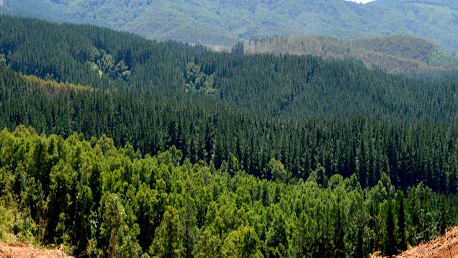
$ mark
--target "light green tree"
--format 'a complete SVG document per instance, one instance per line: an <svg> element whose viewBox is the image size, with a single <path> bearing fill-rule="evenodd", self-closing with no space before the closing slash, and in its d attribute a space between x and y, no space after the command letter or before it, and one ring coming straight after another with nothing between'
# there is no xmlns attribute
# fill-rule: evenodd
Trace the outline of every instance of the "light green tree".
<svg viewBox="0 0 458 258"><path fill-rule="evenodd" d="M102 197L101 206L99 212L101 216L101 232L100 230L102 246L100 253L102 256L113 257L139 257L141 249L139 243L138 245L137 237L140 231L139 225L131 222L127 216L124 206L121 201L120 197L117 194L109 193Z"/></svg>
<svg viewBox="0 0 458 258"><path fill-rule="evenodd" d="M150 248L150 254L154 256L168 258L177 257L180 255L181 239L180 235L179 226L180 221L178 213L172 206L168 206L164 214L163 220L160 226L156 230L155 238Z"/></svg>
<svg viewBox="0 0 458 258"><path fill-rule="evenodd" d="M223 255L226 257L242 257L246 258L251 257L263 257L258 249L259 247L259 239L255 231L252 227L248 226L243 226L236 230L229 233L224 242L222 249Z"/></svg>

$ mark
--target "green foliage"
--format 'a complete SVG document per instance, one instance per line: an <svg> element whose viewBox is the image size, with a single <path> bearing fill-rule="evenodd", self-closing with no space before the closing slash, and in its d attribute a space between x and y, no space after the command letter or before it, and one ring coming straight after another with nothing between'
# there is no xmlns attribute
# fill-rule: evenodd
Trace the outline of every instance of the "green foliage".
<svg viewBox="0 0 458 258"><path fill-rule="evenodd" d="M100 233L100 237L103 242L101 246L100 254L111 257L138 257L140 252L140 247L137 241L137 237L140 230L138 224L134 223L134 218L130 218L127 210L122 203L119 196L117 194L108 192L102 199L99 211L101 218Z"/></svg>
<svg viewBox="0 0 458 258"><path fill-rule="evenodd" d="M267 246L267 250L270 256L277 257L283 257L287 256L288 246L289 248L288 239L288 231L286 223L285 218L280 212L276 211L274 216L275 216L271 226L267 234L267 238L266 242Z"/></svg>
<svg viewBox="0 0 458 258"><path fill-rule="evenodd" d="M259 250L259 240L254 229L248 226L244 226L237 230L235 230L228 234L227 238L225 239L224 244L222 248L223 256L226 257L263 257Z"/></svg>
<svg viewBox="0 0 458 258"><path fill-rule="evenodd" d="M211 229L207 227L200 235L199 241L197 242L196 247L196 253L195 257L203 258L204 257L222 257L222 253L221 248L222 244L221 240L218 235L212 234Z"/></svg>
<svg viewBox="0 0 458 258"><path fill-rule="evenodd" d="M387 200L386 207L385 206L386 217L385 224L386 228L386 232L384 248L385 248L384 253L389 255L391 256L397 254L396 245L396 236L395 225L393 209L393 202L391 198Z"/></svg>
<svg viewBox="0 0 458 258"><path fill-rule="evenodd" d="M231 53L237 55L243 55L244 53L244 43L239 41L238 43L231 48Z"/></svg>
<svg viewBox="0 0 458 258"><path fill-rule="evenodd" d="M1 237L14 235L19 240L49 244L65 244L73 247L74 255L128 257L167 256L206 257L236 256L240 257L339 256L362 257L378 249L387 254L403 250L418 239L428 240L444 231L444 225L456 224L457 201L458 127L453 124L457 119L454 83L418 81L365 70L350 64L307 57L261 55L245 56L209 52L203 48L171 43L154 43L134 36L88 26L60 25L0 16L1 44L9 67L0 66L0 126L8 128L0 131L0 222ZM198 90L183 91L188 70L191 83L202 82L201 77L212 77L220 95L209 96ZM131 73L129 78L120 76L116 69L118 63L124 64ZM45 27L50 33L36 35L33 28ZM41 86L65 88L51 94ZM95 89L73 87L66 80L77 85L86 83ZM95 64L87 65L87 60L105 60ZM38 77L22 76L21 71ZM46 37L43 41L30 39Z"/></svg>
<svg viewBox="0 0 458 258"><path fill-rule="evenodd" d="M27 211L20 211L15 205L10 203L8 206L4 204L0 205L0 241L9 244L15 244L27 242L30 243L36 243L37 224L31 219Z"/></svg>
<svg viewBox="0 0 458 258"><path fill-rule="evenodd" d="M157 191L157 190L151 188L147 185L143 183L140 187L137 193L136 197L138 205L138 213L137 222L141 230L139 236L139 243L143 250L144 251L148 251L152 243L155 236L155 229L159 226L164 210L163 203L163 199Z"/></svg>
<svg viewBox="0 0 458 258"><path fill-rule="evenodd" d="M116 109L117 101L101 92L92 98L103 99L104 105L90 105L86 102L91 89L72 85L85 85L98 90L108 88L113 94L124 93L121 98L137 102L143 106L153 105L151 99L163 104L163 100L193 106L205 102L213 110L223 107L282 117L310 117L319 118L331 116L344 117L359 115L374 117L398 122L429 121L453 122L457 120L456 87L453 83L420 81L363 69L358 65L334 61L326 61L308 56L278 56L264 55L244 56L211 52L204 48L169 42L159 43L150 41L131 35L94 27L75 25L58 25L34 20L6 17L0 17L0 30L3 36L0 40L0 54L4 55L8 66L15 71L49 80L44 81L30 79L32 84L53 85L58 88L73 88L80 93L87 93L78 101L67 101L62 97L59 101L89 108L83 113L80 108L74 106L56 113L53 116L67 116L61 119L45 118L43 123L54 125L60 129L59 134L69 134L73 131L83 131L86 135L97 136L109 132L94 121L83 123L87 118L75 122L73 116L95 117L97 113L106 115L102 122L109 123L109 128L127 136L127 130L140 116L124 118L114 122L108 120L116 119L125 112L133 113L128 109ZM180 138L184 142L193 144L183 153L192 160L208 154L214 147L215 139L205 142L205 147L194 142L198 136ZM161 130L154 141L163 146L170 138L163 134L189 128L174 124L165 130ZM17 124L29 122L41 131L42 127L33 122L40 119L26 116L18 111ZM49 109L40 103L48 101L37 96L30 103ZM192 128L196 132L204 131L209 135L214 134L211 127ZM139 139L125 137L123 144L128 141L135 145ZM52 90L50 95L62 92L71 95L68 90ZM239 142L240 147L247 146L248 142ZM148 135L144 135L144 142L150 142ZM131 122L116 128L119 123ZM36 93L28 91L26 97ZM146 112L134 110L141 115ZM180 144L174 143L180 150ZM47 30L45 34L38 31ZM176 142L178 138L171 137ZM109 134L116 140L115 135Z"/></svg>
<svg viewBox="0 0 458 258"><path fill-rule="evenodd" d="M356 173L356 178L363 187L376 185L385 171L393 185L404 190L421 181L434 190L449 193L457 193L457 128L453 125L416 122L408 123L411 112L424 114L426 120L454 121L457 114L454 86L423 82L429 89L406 79L400 83L412 83L410 87L423 87L425 95L418 88L413 95L433 100L435 104L415 100L415 106L398 111L397 107L384 114L394 121L403 120L408 124L378 121L363 117L318 119L290 117L274 117L248 111L202 96L186 93L175 95L178 101L163 91L143 91L139 88L138 93L112 90L108 91L78 91L50 96L39 88L31 87L30 82L8 68L0 66L0 96L1 102L0 125L12 128L22 123L35 126L38 132L55 133L67 137L74 131L82 131L87 137L98 136L88 145L97 147L98 155L110 156L117 146L125 146L127 159L118 160L106 181L102 182L88 176L95 200L100 201L102 187L114 193L122 193L124 186L119 177L129 183L139 179L132 177L133 167L126 165L141 154L156 154L173 146L177 147L166 155L160 155L162 161L178 165L187 159L194 163L201 161L212 163L215 168L225 168L234 176L241 168L254 175L284 182L296 178L309 179L325 185L331 176L338 173L347 178ZM46 176L62 158L59 154L63 139L55 136L49 143L38 140L31 154L33 161L30 165L36 187L41 186L46 196L50 190L50 178ZM5 163L12 159L15 168L20 164L25 147L15 157L5 153L2 157ZM148 186L156 183L157 175L149 171L139 176ZM378 73L368 73L387 87L391 87L389 77ZM79 151L75 151L74 157L68 160L74 170L81 168ZM40 199L32 210L32 214L43 213L45 199ZM333 113L324 107L322 115L312 112L314 116L327 117ZM16 185L18 194L27 184L25 180ZM350 106L343 101L334 108L340 110ZM198 222L200 226L206 214L201 209ZM100 168L91 165L86 168L100 174ZM160 173L168 174L167 168L161 166ZM73 184L70 188L74 193L79 186ZM333 67L331 63L321 63L329 68ZM426 92L437 95L437 99L429 96ZM324 79L335 80L337 86L339 80L330 77ZM405 98L399 105L406 107ZM266 204L271 200L266 198L262 201ZM57 210L52 217L59 218ZM449 87L450 92L439 86ZM284 110L293 111L290 106ZM291 103L299 108L299 103ZM80 146L81 151L88 146ZM75 199L70 202L75 206ZM375 105L372 101L367 105ZM104 134L114 138L109 139Z"/></svg>
<svg viewBox="0 0 458 258"><path fill-rule="evenodd" d="M267 174L266 178L268 178L274 180L274 181L277 180L281 182L287 182L290 176L285 169L284 165L279 161L274 159L271 159L268 164L267 169Z"/></svg>
<svg viewBox="0 0 458 258"><path fill-rule="evenodd" d="M397 251L407 249L406 232L406 222L405 203L405 199L404 194L400 191L398 190L396 194L396 214L398 214L397 233Z"/></svg>
<svg viewBox="0 0 458 258"><path fill-rule="evenodd" d="M208 75L203 72L200 65L192 63L188 63L186 66L186 72L185 79L186 81L184 87L185 91L187 92L191 90L204 92L208 94L216 94L219 92L214 87L215 73Z"/></svg>
<svg viewBox="0 0 458 258"><path fill-rule="evenodd" d="M167 258L179 256L180 252L181 239L179 232L179 216L176 210L172 207L168 206L164 214L163 220L160 226L156 229L155 238L153 244L150 249L150 253L155 256L160 257L167 257Z"/></svg>
<svg viewBox="0 0 458 258"><path fill-rule="evenodd" d="M185 200L185 203L183 208L180 222L181 232L182 245L181 250L181 257L194 257L195 251L195 246L198 229L197 224L197 218L198 214L194 200L188 196Z"/></svg>
<svg viewBox="0 0 458 258"><path fill-rule="evenodd" d="M0 212L2 241L13 242L28 241L49 244L63 243L73 247L75 255L122 257L156 256L161 257L244 257L341 256L363 256L384 247L384 254L396 253L415 243L415 237L421 234L426 241L440 233L443 225L455 224L456 196L452 195L443 198L421 183L408 189L406 201L402 190L395 193L388 177L384 175L376 186L363 191L355 176L345 179L339 175L330 176L327 186L321 186L311 180L304 182L300 180L290 183L262 180L239 170L233 174L224 168L217 170L201 163L192 164L186 160L182 165L172 163L172 154L181 155L173 148L156 156L130 157L131 147L111 148L104 154L99 144L111 141L105 137L86 141L82 135L74 134L67 138L39 135L33 129L20 126L13 132L3 130L0 134L0 150L2 154L0 185L2 186ZM44 145L46 154L42 167L55 157L59 157L41 177L50 182L49 190L38 187L35 179L37 167L34 156ZM18 167L22 170L20 176L14 176ZM17 166L17 159L7 157L22 157ZM24 183L26 187L13 187Z"/></svg>

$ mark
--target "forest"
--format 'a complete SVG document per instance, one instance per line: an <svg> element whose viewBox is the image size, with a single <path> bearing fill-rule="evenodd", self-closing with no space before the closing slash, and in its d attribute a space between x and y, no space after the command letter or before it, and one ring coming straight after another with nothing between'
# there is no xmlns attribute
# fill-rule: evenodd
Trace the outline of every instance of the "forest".
<svg viewBox="0 0 458 258"><path fill-rule="evenodd" d="M84 135L75 133L65 139L57 135L38 135L32 127L19 126L12 133L5 128L0 134L1 157L0 162L0 218L2 222L0 237L3 241L12 231L17 238L31 242L65 244L74 248L69 250L78 256L127 257L345 257L366 257L368 253L379 250L387 255L394 254L417 242L445 232L448 226L457 224L457 197L436 193L422 183L410 187L405 192L395 187L384 172L375 186L362 188L355 174L345 179L337 174L322 181L323 168L317 170L305 180L293 179L286 183L281 180L287 172L281 162L271 158L268 165L269 172L276 176L275 180L260 179L241 170L238 160L233 156L218 169L212 164L201 161L193 164L187 159L180 163L183 153L173 147L154 156L143 156L128 143L122 148L116 148L112 139L104 136L86 141Z"/></svg>
<svg viewBox="0 0 458 258"><path fill-rule="evenodd" d="M458 157L457 86L454 80L438 80L432 75L426 79L410 78L368 70L357 63L322 59L318 57L268 54L244 56L239 53L215 53L202 46L195 46L174 42L155 42L133 35L87 25L58 24L28 19L0 16L0 220L0 241L24 241L46 245L65 245L69 253L84 257L365 257L376 251L389 255L396 254L410 246L431 239L457 223Z"/></svg>
<svg viewBox="0 0 458 258"><path fill-rule="evenodd" d="M375 185L385 171L393 183L404 190L422 181L434 190L445 193L456 193L458 184L458 126L452 125L420 123L401 125L363 117L314 119L282 118L260 115L226 106L207 103L203 100L177 99L150 101L158 97L152 93L134 95L106 90L96 90L82 86L60 84L32 77L24 77L5 67L0 67L0 123L11 130L21 124L33 126L37 131L67 137L74 132L81 132L88 136L100 137L105 134L111 137L117 147L129 143L142 154L154 154L174 146L183 152L183 161L186 157L193 163L200 161L213 162L218 168L233 155L240 161L240 166L251 174L268 179L273 177L266 169L271 158L275 158L284 164L291 177L306 179L315 169L324 168L326 178L338 173L347 178L355 173L362 187Z"/></svg>
<svg viewBox="0 0 458 258"><path fill-rule="evenodd" d="M437 81L411 79L378 71L368 71L356 63L339 61L325 61L317 57L285 55L275 56L266 54L245 56L228 53L215 53L202 46L195 47L175 42L155 42L134 35L91 26L48 23L43 21L0 16L0 61L15 71L27 75L34 75L42 79L106 89L113 89L142 97L149 91L158 98L186 101L198 99L204 102L230 106L234 109L278 117L313 118L363 116L405 124L419 121L452 123L458 121L456 95L458 90L455 83L447 80Z"/></svg>

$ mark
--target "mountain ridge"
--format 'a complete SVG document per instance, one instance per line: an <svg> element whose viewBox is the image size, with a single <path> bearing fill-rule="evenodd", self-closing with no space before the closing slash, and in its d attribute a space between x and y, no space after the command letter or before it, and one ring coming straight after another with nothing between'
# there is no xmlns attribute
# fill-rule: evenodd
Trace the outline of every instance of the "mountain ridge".
<svg viewBox="0 0 458 258"><path fill-rule="evenodd" d="M44 18L54 20L63 20L67 19L107 26L114 29L132 32L148 38L162 40L173 40L210 45L233 45L239 40L247 40L259 35L282 35L286 37L302 35L322 35L333 36L345 39L365 38L383 35L410 34L423 38L440 45L443 50L450 53L456 53L458 48L458 4L453 1L426 0L378 1L362 4L340 0L309 0L305 1L293 0L269 1L259 0L247 2L234 0L228 1L209 1L181 0L167 1L135 0L124 2L109 0L102 2L90 2L86 0L69 1L65 0L41 0L37 1L25 0L21 3L8 0L4 0L9 9L1 8L3 13ZM34 10L33 3L39 3L49 6L52 11ZM29 9L25 3L31 3Z"/></svg>

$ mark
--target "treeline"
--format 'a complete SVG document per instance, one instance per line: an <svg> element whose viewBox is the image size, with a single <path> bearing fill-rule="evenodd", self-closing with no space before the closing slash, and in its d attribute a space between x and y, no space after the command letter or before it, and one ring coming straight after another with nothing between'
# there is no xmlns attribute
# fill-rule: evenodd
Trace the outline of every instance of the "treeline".
<svg viewBox="0 0 458 258"><path fill-rule="evenodd" d="M422 74L418 74L414 76L410 75L407 75L418 79L425 80L434 81L432 82L443 81L447 81L456 84L458 83L458 72L455 70L452 70L448 71L442 71L426 73Z"/></svg>
<svg viewBox="0 0 458 258"><path fill-rule="evenodd" d="M374 71L368 71L358 65L336 61L324 61L317 57L284 55L280 56L264 55L246 56L212 52L200 46L195 47L173 42L156 43L133 35L85 25L52 24L41 21L1 16L0 21L0 62L21 73L59 82L105 89L116 89L134 94L147 90L158 96L175 99L184 99L197 94L205 102L218 102L243 108L256 113L287 117L344 117L360 115L403 123L419 121L436 122L457 122L458 103L455 99L457 92L456 84L448 81L438 82L409 79Z"/></svg>
<svg viewBox="0 0 458 258"><path fill-rule="evenodd" d="M0 67L0 123L2 127L14 128L21 124L33 126L39 132L69 136L74 132L81 132L88 136L100 137L105 134L113 138L115 146L123 146L128 142L142 154L156 154L175 145L183 154L182 162L186 157L193 163L200 161L211 162L218 168L233 155L247 172L261 178L278 179L268 172L268 163L273 157L282 162L291 174L281 180L286 183L290 177L306 179L315 171L323 169L322 181L338 173L346 178L356 173L357 178L363 188L376 185L384 171L395 186L404 190L423 181L432 190L447 193L456 193L458 184L458 126L449 125L417 123L406 126L361 117L317 119L287 119L255 114L226 105L206 102L198 94L172 100L161 97L153 92L144 92L140 95L116 92L81 90L69 90L50 96L49 91L43 92L39 84L46 82L35 79L34 84L5 67ZM47 82L48 87L59 84Z"/></svg>
<svg viewBox="0 0 458 258"><path fill-rule="evenodd" d="M425 241L445 231L448 225L456 225L457 198L436 193L421 183L404 192L397 190L385 173L374 187L363 190L355 175L345 179L338 174L317 185L322 171L316 171L307 179L292 180L287 184L280 181L287 173L280 161L271 158L268 167L269 172L278 176L277 180L261 180L242 171L236 158L232 156L217 170L211 161L208 166L205 162L191 163L187 158L181 163L182 153L174 147L153 157L149 155L143 156L128 143L122 148L116 148L112 139L103 136L86 141L83 134L73 134L65 139L60 135L40 136L30 127L19 126L12 133L5 129L0 132L0 218L2 222L0 241L27 240L32 243L63 244L73 247L72 251L76 256L145 257L153 256L164 257L362 257L379 249L386 255L394 254L420 241Z"/></svg>
<svg viewBox="0 0 458 258"><path fill-rule="evenodd" d="M24 78L31 87L40 89L49 96L67 95L72 93L91 92L99 91L102 92L109 93L109 90L95 89L91 87L81 85L77 85L69 83L65 83L61 82L59 83L55 81L41 79L35 76L23 76Z"/></svg>

